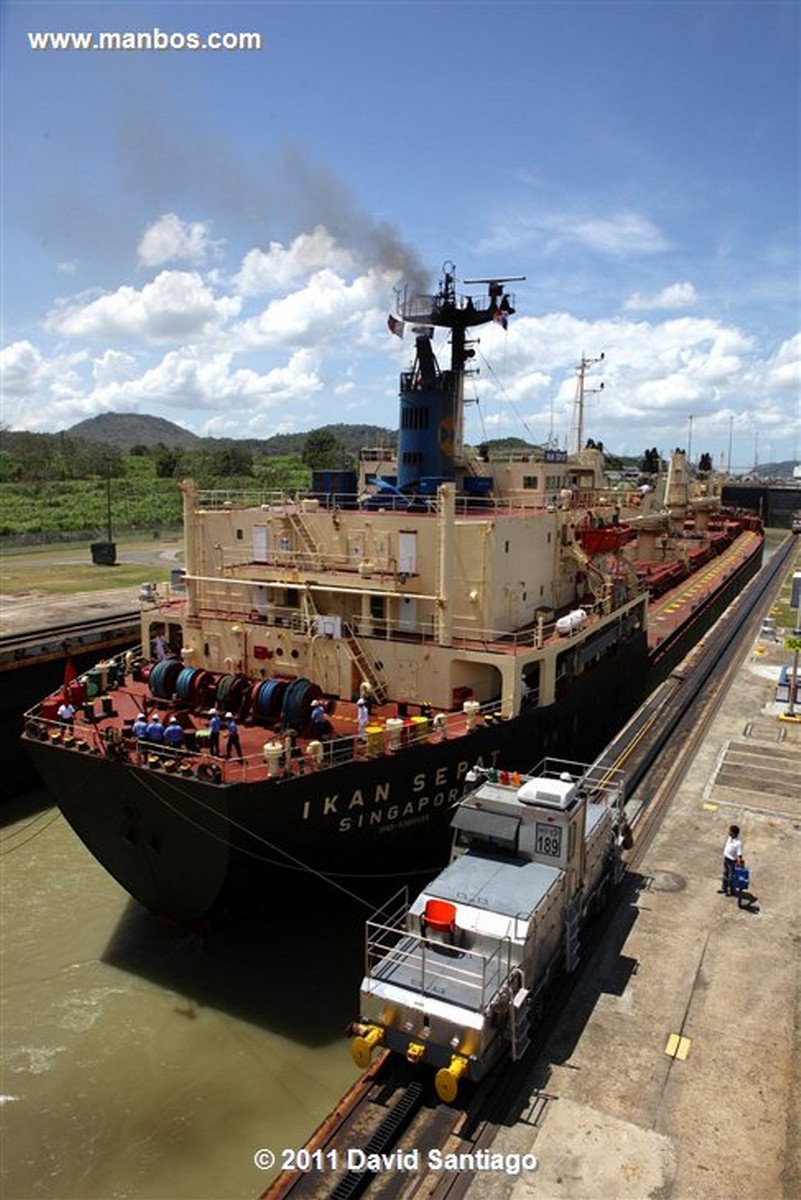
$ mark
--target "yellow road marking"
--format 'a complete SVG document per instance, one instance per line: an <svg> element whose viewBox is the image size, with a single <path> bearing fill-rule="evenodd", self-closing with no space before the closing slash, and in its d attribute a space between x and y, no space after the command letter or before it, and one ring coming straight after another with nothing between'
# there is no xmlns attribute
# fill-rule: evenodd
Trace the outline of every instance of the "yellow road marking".
<svg viewBox="0 0 801 1200"><path fill-rule="evenodd" d="M668 1039L665 1049L665 1054L670 1057L683 1062L688 1056L691 1040L687 1038L674 1033Z"/></svg>

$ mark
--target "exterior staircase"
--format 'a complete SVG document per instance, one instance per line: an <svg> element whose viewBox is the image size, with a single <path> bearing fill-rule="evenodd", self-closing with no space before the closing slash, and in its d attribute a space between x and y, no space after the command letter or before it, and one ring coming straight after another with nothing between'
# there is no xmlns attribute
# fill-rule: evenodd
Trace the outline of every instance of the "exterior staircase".
<svg viewBox="0 0 801 1200"><path fill-rule="evenodd" d="M320 567L322 560L322 551L302 513L300 510L293 510L286 513L289 522L299 540L304 557L313 565Z"/></svg>
<svg viewBox="0 0 801 1200"><path fill-rule="evenodd" d="M380 678L374 664L367 654L361 642L348 625L343 623L343 639L347 645L352 658L361 673L363 679L370 684L373 697L379 705L384 703L387 698L386 689L383 682Z"/></svg>
<svg viewBox="0 0 801 1200"><path fill-rule="evenodd" d="M384 703L387 698L386 688L373 662L365 650L360 640L349 625L342 621L342 640L359 671L363 680L370 684L373 697L379 705ZM311 623L321 617L310 590L306 589L303 594L307 621Z"/></svg>

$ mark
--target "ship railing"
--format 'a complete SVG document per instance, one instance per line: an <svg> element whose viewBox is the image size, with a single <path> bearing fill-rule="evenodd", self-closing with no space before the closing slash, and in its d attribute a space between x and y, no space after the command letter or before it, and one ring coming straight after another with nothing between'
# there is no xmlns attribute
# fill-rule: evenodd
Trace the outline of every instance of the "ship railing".
<svg viewBox="0 0 801 1200"><path fill-rule="evenodd" d="M354 734L301 741L294 747L276 748L283 734L265 724L262 749L239 760L212 756L202 743L176 748L134 739L129 728L121 728L113 716L107 721L103 706L104 696L113 702L114 691L99 690L78 707L71 727L56 716L46 716L44 700L25 712L24 729L26 737L82 752L91 752L106 757L124 759L134 766L149 769L161 769L183 776L195 775L215 784L271 779L275 783L345 765L397 754L416 746L463 735L470 728L478 728L503 720L498 701L482 704L468 715L462 710L440 711L424 705L428 715L382 718L369 724L363 739ZM125 663L125 653L107 661L118 661L120 671ZM148 707L167 703L149 696Z"/></svg>
<svg viewBox="0 0 801 1200"><path fill-rule="evenodd" d="M262 755L254 755L240 761L216 757L196 747L172 747L165 743L154 743L145 739L138 740L115 724L103 724L103 715L88 716L85 709L78 710L72 722L43 716L41 702L24 714L23 737L75 752L124 761L130 766L149 771L157 770L179 778L197 777L207 782L218 784L242 780L257 773L263 779L265 771Z"/></svg>
<svg viewBox="0 0 801 1200"><path fill-rule="evenodd" d="M274 489L249 488L245 489L206 489L198 493L197 510L206 512L262 509L266 512L310 515L319 511L330 512L343 516L366 507L372 510L406 514L411 507L416 516L436 516L436 495L401 496L395 493L373 493L366 496L359 493L324 493L302 490L292 493ZM489 517L530 513L532 509L542 510L565 507L575 510L595 506L611 506L628 498L637 503L642 499L641 495L611 484L589 489L571 489L568 483L563 486L546 482L544 487L511 489L505 496L460 495L456 499L456 514L463 517L485 515ZM494 460L498 466L530 462L538 468L549 465L520 454L512 454L509 458ZM486 475L492 477L492 462L486 464Z"/></svg>
<svg viewBox="0 0 801 1200"><path fill-rule="evenodd" d="M197 497L197 510L208 511L260 507L264 505L271 507L291 503L289 496L281 490L255 488L241 489L211 488L199 490Z"/></svg>
<svg viewBox="0 0 801 1200"><path fill-rule="evenodd" d="M197 612L200 620L222 620L291 629L299 634L310 636L321 633L320 618L302 612L299 608L259 603L249 607L250 596L231 597L229 586L206 585ZM453 646L467 649L510 654L540 646L556 636L556 617L553 610L547 610L547 615L515 630L465 624L455 624L451 632ZM357 637L426 644L437 642L440 632L433 610L418 619L414 626L397 618L373 615L350 615L347 624ZM568 642L597 620L597 614L588 605L586 622L560 641ZM360 593L369 585L369 577L361 577L360 586L353 591ZM324 629L327 636L337 636L332 626Z"/></svg>
<svg viewBox="0 0 801 1200"><path fill-rule="evenodd" d="M456 1002L461 1007L476 1011L483 1011L512 971L510 939L501 940L490 954L460 946L458 926L450 940L441 940L408 928L408 903L400 902L386 919L382 919L386 909L366 921L365 975L369 984L389 983L446 1001Z"/></svg>
<svg viewBox="0 0 801 1200"><path fill-rule="evenodd" d="M220 551L221 560L220 569L225 572L259 569L265 567L297 573L314 572L317 576L320 571L337 572L354 576L358 582L366 578L397 578L397 563L393 556L372 555L368 557L340 552L328 552L318 549L289 549L273 548L256 560L251 553L243 552L240 546L230 548L223 545ZM225 581L235 585L238 581L237 577L225 574Z"/></svg>
<svg viewBox="0 0 801 1200"><path fill-rule="evenodd" d="M465 734L469 720L470 728L480 728L493 725L504 720L499 703L494 701L483 705L468 718L463 711L432 711L430 716L415 718L384 718L369 725L363 739L353 734L328 738L316 743L306 743L301 751L297 748L290 753L276 753L269 775L278 784L300 775L324 771L330 768L404 753L407 749L427 743L434 743ZM241 769L247 777L250 773L265 778L265 765L260 755L247 757Z"/></svg>

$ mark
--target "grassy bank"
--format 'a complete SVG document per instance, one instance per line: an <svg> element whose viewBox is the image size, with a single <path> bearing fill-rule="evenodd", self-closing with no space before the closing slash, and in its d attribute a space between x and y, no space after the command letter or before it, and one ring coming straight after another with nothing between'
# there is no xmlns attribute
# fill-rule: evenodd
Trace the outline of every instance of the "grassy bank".
<svg viewBox="0 0 801 1200"><path fill-rule="evenodd" d="M168 540L130 540L117 542L117 564L113 566L98 566L91 561L90 542L43 545L3 552L0 562L0 595L8 596L69 594L138 586L145 581L163 583L170 579L171 570L182 563L182 542L175 538Z"/></svg>

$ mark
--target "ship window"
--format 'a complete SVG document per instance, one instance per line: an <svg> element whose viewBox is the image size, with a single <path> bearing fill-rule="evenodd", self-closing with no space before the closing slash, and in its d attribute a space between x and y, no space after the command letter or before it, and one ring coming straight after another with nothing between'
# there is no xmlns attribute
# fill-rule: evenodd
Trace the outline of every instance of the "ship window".
<svg viewBox="0 0 801 1200"><path fill-rule="evenodd" d="M530 489L536 490L538 487L538 476L532 476L523 476L523 488Z"/></svg>
<svg viewBox="0 0 801 1200"><path fill-rule="evenodd" d="M506 540L504 546L505 544L505 553L507 553L508 555L509 549L509 542L510 541Z"/></svg>
<svg viewBox="0 0 801 1200"><path fill-rule="evenodd" d="M243 530L241 529L237 529L236 532L236 536L237 540L243 540L243 535L244 537Z"/></svg>
<svg viewBox="0 0 801 1200"><path fill-rule="evenodd" d="M373 619L383 619L385 615L385 597L373 595L370 598L370 614Z"/></svg>

